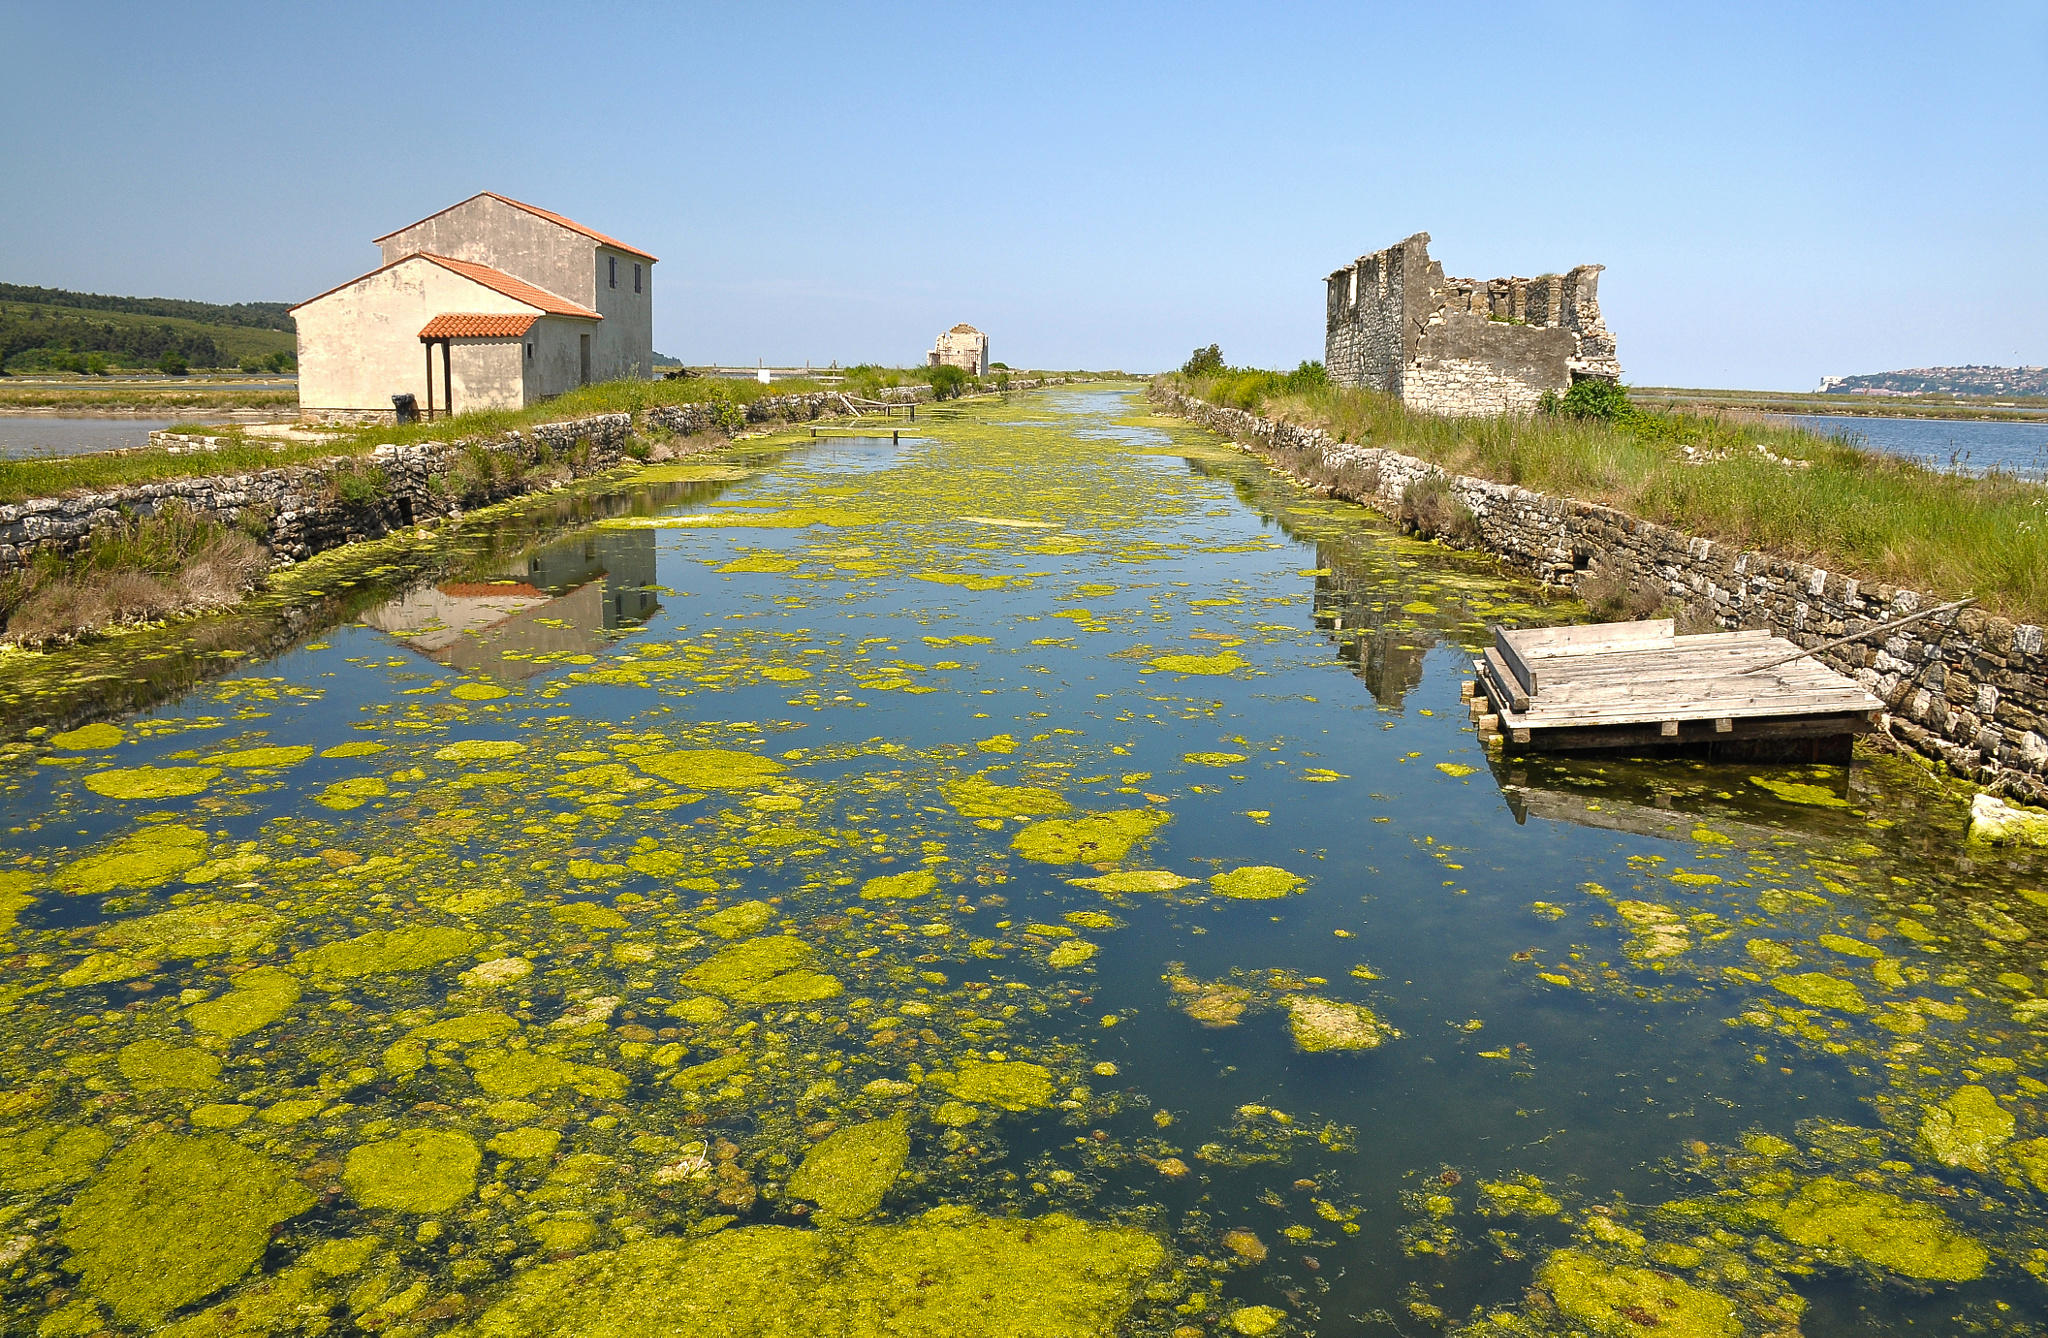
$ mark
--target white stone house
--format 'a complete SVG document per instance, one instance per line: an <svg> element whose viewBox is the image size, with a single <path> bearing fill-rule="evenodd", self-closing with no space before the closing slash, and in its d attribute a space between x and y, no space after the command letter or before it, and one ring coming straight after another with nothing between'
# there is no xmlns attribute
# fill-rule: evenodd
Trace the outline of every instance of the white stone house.
<svg viewBox="0 0 2048 1338"><path fill-rule="evenodd" d="M482 409L518 408L586 383L652 376L652 255L551 212L486 191L378 240L384 258L380 268L296 306L301 416L319 421L390 419L393 395L408 394L436 415Z"/></svg>
<svg viewBox="0 0 2048 1338"><path fill-rule="evenodd" d="M985 375L989 368L989 343L987 335L970 325L961 322L940 336L928 356L928 365L935 366L948 365L958 367L975 376Z"/></svg>

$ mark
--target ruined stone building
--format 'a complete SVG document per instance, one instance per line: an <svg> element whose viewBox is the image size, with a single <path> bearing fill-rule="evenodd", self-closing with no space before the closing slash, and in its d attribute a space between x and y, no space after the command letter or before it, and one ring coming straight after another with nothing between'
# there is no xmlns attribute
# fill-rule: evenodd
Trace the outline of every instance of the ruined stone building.
<svg viewBox="0 0 2048 1338"><path fill-rule="evenodd" d="M975 376L985 375L989 369L988 337L970 324L960 323L938 337L934 347L928 355L928 365L935 366L948 365L958 367Z"/></svg>
<svg viewBox="0 0 2048 1338"><path fill-rule="evenodd" d="M301 416L325 421L391 421L394 396L412 394L420 408L440 413L521 407L586 383L652 376L653 255L549 211L486 191L379 239L381 267L291 308L297 326Z"/></svg>
<svg viewBox="0 0 2048 1338"><path fill-rule="evenodd" d="M1326 282L1326 368L1335 384L1369 387L1398 397L1410 407L1443 414L1490 415L1531 412L1545 391L1566 392L1575 381L1591 377L1620 380L1614 340L1603 323L1596 295L1601 265L1580 265L1563 274L1478 280L1445 277L1442 266L1428 256L1429 234L1419 233L1330 274Z"/></svg>

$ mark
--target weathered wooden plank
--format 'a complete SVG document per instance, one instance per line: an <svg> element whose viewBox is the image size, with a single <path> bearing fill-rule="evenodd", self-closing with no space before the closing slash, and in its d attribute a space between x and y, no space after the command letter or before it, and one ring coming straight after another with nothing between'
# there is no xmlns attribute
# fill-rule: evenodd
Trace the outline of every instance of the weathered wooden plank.
<svg viewBox="0 0 2048 1338"><path fill-rule="evenodd" d="M1856 713L1736 721L1729 732L1714 732L1709 722L1682 723L1677 739L1664 736L1658 723L1642 723L1581 728L1516 728L1508 735L1519 751L1568 752L1644 746L1651 747L1698 743L1719 744L1798 739L1848 739L1869 730L1869 722Z"/></svg>
<svg viewBox="0 0 2048 1338"><path fill-rule="evenodd" d="M1488 671L1495 682L1507 690L1510 705L1517 711L1529 710L1531 698L1513 679L1512 672L1497 650L1489 649L1485 657Z"/></svg>
<svg viewBox="0 0 2048 1338"><path fill-rule="evenodd" d="M1556 714L1503 712L1504 723L1515 727L1549 729L1602 725L1653 724L1669 719L1709 722L1724 717L1737 721L1825 712L1868 716L1862 702L1801 699L1787 701L1766 699L1740 702L1717 700L1691 703L1683 710L1674 711L1668 704L1649 703Z"/></svg>
<svg viewBox="0 0 2048 1338"><path fill-rule="evenodd" d="M1551 655L1584 653L1605 646L1658 641L1669 642L1675 635L1675 623L1669 618L1631 622L1516 629L1506 635L1513 638L1517 650L1526 656L1543 657Z"/></svg>
<svg viewBox="0 0 2048 1338"><path fill-rule="evenodd" d="M1538 693L1538 681L1535 673L1511 639L1512 634L1497 624L1495 628L1495 649L1523 690L1532 695Z"/></svg>

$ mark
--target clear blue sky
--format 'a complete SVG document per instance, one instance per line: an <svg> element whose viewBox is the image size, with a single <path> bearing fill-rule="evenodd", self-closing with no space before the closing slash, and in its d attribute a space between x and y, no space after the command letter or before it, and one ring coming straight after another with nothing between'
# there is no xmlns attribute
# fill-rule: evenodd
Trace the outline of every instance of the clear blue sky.
<svg viewBox="0 0 2048 1338"><path fill-rule="evenodd" d="M1603 262L1602 299L1630 382L1808 388L1822 375L1941 363L2048 361L2048 6L1728 4L1686 6L1290 5L835 5L105 4L0 3L0 280L118 293L228 300L300 300L374 266L373 237L485 188L555 209L658 254L656 348L692 361L917 361L938 330L964 319L990 332L995 357L1016 365L1160 368L1215 340L1233 362L1288 365L1321 354L1323 274L1419 229L1452 274L1483 277Z"/></svg>

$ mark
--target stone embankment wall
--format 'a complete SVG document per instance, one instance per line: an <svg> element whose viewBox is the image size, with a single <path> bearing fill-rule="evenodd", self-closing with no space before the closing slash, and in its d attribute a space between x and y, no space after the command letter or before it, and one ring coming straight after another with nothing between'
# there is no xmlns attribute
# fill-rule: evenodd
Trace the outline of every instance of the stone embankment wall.
<svg viewBox="0 0 2048 1338"><path fill-rule="evenodd" d="M1831 572L1802 562L1691 535L1605 507L1444 471L1426 461L1389 449L1343 443L1326 433L1207 404L1168 386L1154 391L1165 407L1260 454L1304 480L1397 517L1408 485L1428 475L1441 475L1477 522L1478 546L1547 583L1574 589L1595 575L1684 603L1729 630L1765 627L1808 648L1943 602L1936 596ZM1852 677L1887 703L1892 735L1967 777L2033 803L2048 803L2048 664L2043 629L1972 609L1911 624L1875 641L1859 641L1819 654L1821 661Z"/></svg>
<svg viewBox="0 0 2048 1338"><path fill-rule="evenodd" d="M69 553L84 547L95 530L178 503L223 524L260 527L260 537L280 559L295 561L346 543L380 537L395 529L460 512L464 500L436 481L459 471L478 478L470 452L507 455L482 501L496 501L561 480L617 468L637 430L631 415L619 413L545 424L482 439L377 447L368 457L346 457L237 475L186 477L0 506L0 577L44 552ZM639 428L684 436L736 430L732 408L743 408L745 424L801 422L858 411L858 406L838 391L760 397L740 407L708 403L656 407L642 413ZM182 452L219 450L223 437L167 432L159 444ZM884 392L898 402L930 399L931 387L917 384ZM1015 379L1008 388L1022 390L1065 383L1069 378ZM528 474L544 454L552 468Z"/></svg>

